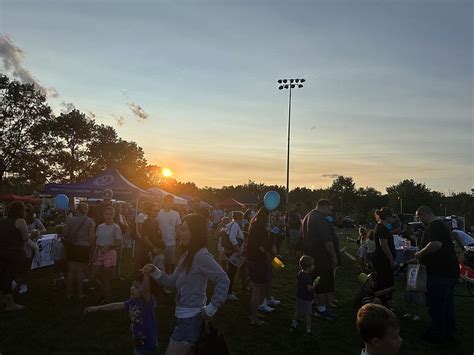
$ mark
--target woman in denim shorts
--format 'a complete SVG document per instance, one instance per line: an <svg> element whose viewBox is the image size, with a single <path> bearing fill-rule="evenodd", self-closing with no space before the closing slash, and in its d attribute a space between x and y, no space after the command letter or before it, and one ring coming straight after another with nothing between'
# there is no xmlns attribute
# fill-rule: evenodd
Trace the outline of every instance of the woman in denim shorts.
<svg viewBox="0 0 474 355"><path fill-rule="evenodd" d="M229 279L224 271L207 249L207 238L208 230L206 220L201 216L194 213L185 217L181 232L181 242L185 252L178 266L171 275L166 274L151 264L146 265L143 272L151 272L151 276L169 290L176 289L176 305L175 314L177 322L167 349L166 354L193 354L200 339L205 322L210 320L226 299L229 286ZM210 303L206 305L206 292L208 279L215 283L214 291Z"/></svg>

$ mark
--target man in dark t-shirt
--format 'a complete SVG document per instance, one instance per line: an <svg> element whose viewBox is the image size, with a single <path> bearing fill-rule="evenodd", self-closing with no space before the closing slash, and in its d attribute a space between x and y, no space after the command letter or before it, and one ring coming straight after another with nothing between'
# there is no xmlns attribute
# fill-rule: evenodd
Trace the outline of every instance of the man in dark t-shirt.
<svg viewBox="0 0 474 355"><path fill-rule="evenodd" d="M452 238L449 230L443 222L435 216L431 208L426 206L422 206L416 211L416 216L427 226L421 242L422 249L415 254L416 258L420 260L426 267L427 273L427 299L429 307L429 313L432 319L432 325L423 336L423 339L432 343L439 343L447 340L451 340L455 332L454 301L453 291L459 277L459 267Z"/></svg>
<svg viewBox="0 0 474 355"><path fill-rule="evenodd" d="M113 191L110 189L106 189L102 192L103 202L95 206L93 210L93 217L95 224L96 228L101 224L105 222L104 217L104 211L108 206L112 206Z"/></svg>
<svg viewBox="0 0 474 355"><path fill-rule="evenodd" d="M318 202L317 207L306 215L303 221L302 232L303 230L303 249L305 254L313 257L315 261L315 271L313 276L320 276L320 281L315 289L317 310L315 314L329 320L334 320L335 318L327 309L331 296L334 292L334 268L338 263L337 256L333 241L334 241L333 230L329 220L332 209L332 205L330 201L323 199Z"/></svg>

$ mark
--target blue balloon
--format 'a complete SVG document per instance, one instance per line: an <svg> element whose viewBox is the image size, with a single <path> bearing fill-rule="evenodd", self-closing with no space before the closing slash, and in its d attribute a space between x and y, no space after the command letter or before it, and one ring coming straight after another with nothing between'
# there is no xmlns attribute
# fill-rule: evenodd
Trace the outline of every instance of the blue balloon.
<svg viewBox="0 0 474 355"><path fill-rule="evenodd" d="M280 233L280 229L276 226L274 228L273 226L272 233L274 234L278 234Z"/></svg>
<svg viewBox="0 0 474 355"><path fill-rule="evenodd" d="M279 206L280 202L280 196L278 192L274 191L270 191L266 193L264 197L264 204L267 209L271 211L274 210Z"/></svg>
<svg viewBox="0 0 474 355"><path fill-rule="evenodd" d="M61 210L65 210L68 208L69 204L69 200L68 196L63 194L60 194L55 197L55 202L56 208L60 209Z"/></svg>

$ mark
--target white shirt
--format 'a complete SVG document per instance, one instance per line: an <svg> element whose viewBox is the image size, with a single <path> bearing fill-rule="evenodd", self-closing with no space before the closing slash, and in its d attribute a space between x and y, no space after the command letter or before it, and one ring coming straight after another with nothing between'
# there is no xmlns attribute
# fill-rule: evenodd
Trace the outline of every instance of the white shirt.
<svg viewBox="0 0 474 355"><path fill-rule="evenodd" d="M176 226L182 225L182 222L179 213L173 210L167 211L162 210L159 213L157 217L156 217L159 224L163 240L166 246L172 246L176 245Z"/></svg>
<svg viewBox="0 0 474 355"><path fill-rule="evenodd" d="M244 236L239 224L235 221L233 221L227 226L228 236L229 234L229 239L234 246L239 244L239 243L238 239L243 240L244 240Z"/></svg>
<svg viewBox="0 0 474 355"><path fill-rule="evenodd" d="M96 233L96 246L107 246L112 244L116 241L121 239L121 231L119 226L115 223L108 225L104 223L98 226Z"/></svg>

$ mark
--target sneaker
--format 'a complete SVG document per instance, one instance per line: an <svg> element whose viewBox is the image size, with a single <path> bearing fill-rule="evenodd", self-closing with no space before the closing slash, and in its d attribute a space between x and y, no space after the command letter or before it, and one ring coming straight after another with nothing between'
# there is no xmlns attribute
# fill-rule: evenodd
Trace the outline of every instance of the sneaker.
<svg viewBox="0 0 474 355"><path fill-rule="evenodd" d="M172 292L172 290L167 289L163 289L164 293L169 294L173 293Z"/></svg>
<svg viewBox="0 0 474 355"><path fill-rule="evenodd" d="M403 315L403 318L410 318L413 316L409 313L407 313Z"/></svg>
<svg viewBox="0 0 474 355"><path fill-rule="evenodd" d="M315 316L323 318L327 320L331 320L331 321L336 319L337 318L328 311L326 309L324 312L316 311L314 314Z"/></svg>
<svg viewBox="0 0 474 355"><path fill-rule="evenodd" d="M269 313L274 311L274 308L273 308L269 306L267 305L269 304L264 303L262 304L258 307L258 311L263 312Z"/></svg>
<svg viewBox="0 0 474 355"><path fill-rule="evenodd" d="M233 293L227 295L227 300L235 301L239 301L239 298Z"/></svg>
<svg viewBox="0 0 474 355"><path fill-rule="evenodd" d="M315 337L316 335L316 333L315 332L311 330L311 331L308 332L308 331L305 332L305 336L311 337Z"/></svg>
<svg viewBox="0 0 474 355"><path fill-rule="evenodd" d="M414 315L412 318L413 321L417 321L421 320L421 317L417 316L419 315Z"/></svg>
<svg viewBox="0 0 474 355"><path fill-rule="evenodd" d="M281 301L277 300L272 297L273 298L268 299L267 301L267 305L272 306L270 307L274 307L277 306L281 304Z"/></svg>
<svg viewBox="0 0 474 355"><path fill-rule="evenodd" d="M27 284L22 284L19 289L18 293L21 294L23 294L27 292L28 291L28 287Z"/></svg>
<svg viewBox="0 0 474 355"><path fill-rule="evenodd" d="M293 320L291 326L290 331L292 332L296 332L298 326L298 322L295 320Z"/></svg>

